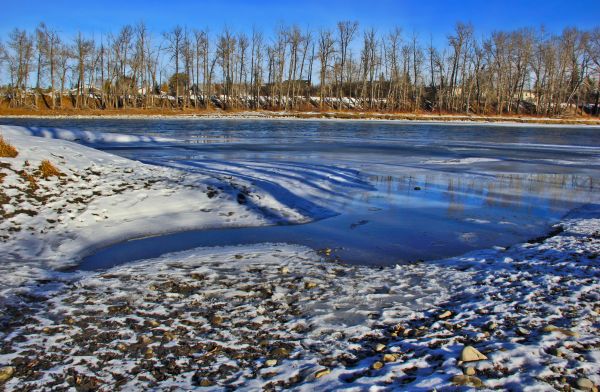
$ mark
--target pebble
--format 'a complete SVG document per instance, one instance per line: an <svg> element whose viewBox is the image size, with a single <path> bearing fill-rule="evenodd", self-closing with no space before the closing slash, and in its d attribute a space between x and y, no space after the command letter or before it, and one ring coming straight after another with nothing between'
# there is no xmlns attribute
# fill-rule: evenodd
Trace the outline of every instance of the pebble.
<svg viewBox="0 0 600 392"><path fill-rule="evenodd" d="M278 347L270 351L269 355L270 357L279 358L286 358L290 356L290 354L288 350L286 348L282 347Z"/></svg>
<svg viewBox="0 0 600 392"><path fill-rule="evenodd" d="M278 361L275 359L269 359L265 361L265 365L269 367L272 367L277 365Z"/></svg>
<svg viewBox="0 0 600 392"><path fill-rule="evenodd" d="M593 391L595 387L593 383L590 379L581 377L577 379L576 384L577 388L582 390Z"/></svg>
<svg viewBox="0 0 600 392"><path fill-rule="evenodd" d="M373 363L371 367L375 370L378 370L384 367L384 363L379 361L377 361Z"/></svg>
<svg viewBox="0 0 600 392"><path fill-rule="evenodd" d="M460 356L460 360L463 362L469 362L483 360L489 359L487 357L472 346L465 346L462 351Z"/></svg>
<svg viewBox="0 0 600 392"><path fill-rule="evenodd" d="M383 359L384 362L394 362L398 359L397 358L394 354L390 354L388 353L389 354L384 354Z"/></svg>
<svg viewBox="0 0 600 392"><path fill-rule="evenodd" d="M464 369L464 374L468 376L473 376L477 373L476 372L474 367L466 367L468 368Z"/></svg>
<svg viewBox="0 0 600 392"><path fill-rule="evenodd" d="M450 317L451 315L452 317L452 312L448 310L444 312L437 317L440 319L445 319Z"/></svg>
<svg viewBox="0 0 600 392"><path fill-rule="evenodd" d="M305 289L311 289L316 287L318 285L314 282L305 282L305 286L304 284Z"/></svg>
<svg viewBox="0 0 600 392"><path fill-rule="evenodd" d="M1 368L0 369L0 383L4 383L8 380L13 376L15 372L15 368L11 366L6 366Z"/></svg>
<svg viewBox="0 0 600 392"><path fill-rule="evenodd" d="M219 316L220 315L216 315L212 317L210 321L211 321L211 324L215 325L219 325L223 323L223 317Z"/></svg>
<svg viewBox="0 0 600 392"><path fill-rule="evenodd" d="M375 351L377 352L381 352L385 350L386 346L385 344L379 343L375 346Z"/></svg>
<svg viewBox="0 0 600 392"><path fill-rule="evenodd" d="M484 383L478 377L466 375L457 375L453 377L452 376L451 382L456 385L463 386L472 386L478 388L483 387Z"/></svg>
<svg viewBox="0 0 600 392"><path fill-rule="evenodd" d="M280 269L280 273L283 274L288 274L289 272L289 268L284 266L285 267L281 267Z"/></svg>
<svg viewBox="0 0 600 392"><path fill-rule="evenodd" d="M526 329L522 327L518 327L516 330L516 333L520 336L528 336L530 332Z"/></svg>
<svg viewBox="0 0 600 392"><path fill-rule="evenodd" d="M553 325L547 325L541 330L544 332L549 333L554 332L558 332L564 335L572 337L579 338L580 336L578 332L569 330L569 329L557 327Z"/></svg>
<svg viewBox="0 0 600 392"><path fill-rule="evenodd" d="M329 368L325 368L320 370L315 373L315 378L320 378L332 372L331 371Z"/></svg>

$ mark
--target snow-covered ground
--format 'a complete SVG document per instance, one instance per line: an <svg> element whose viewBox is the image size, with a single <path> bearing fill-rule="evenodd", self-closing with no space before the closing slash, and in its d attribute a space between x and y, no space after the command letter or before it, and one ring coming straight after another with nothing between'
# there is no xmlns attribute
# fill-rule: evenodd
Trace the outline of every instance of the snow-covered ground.
<svg viewBox="0 0 600 392"><path fill-rule="evenodd" d="M0 134L20 151L16 158L0 158L0 168L2 175L0 237L3 262L0 266L0 293L7 297L7 292L34 279L47 279L48 271L71 266L79 259L102 246L132 238L192 229L271 225L281 223L302 223L334 214L324 203L333 192L342 195L354 189L367 187L355 171L323 167L283 168L277 181L265 181L258 186L250 181L226 175L201 174L154 166L146 165L60 139L79 140L103 143L134 144L167 140L148 137L50 129L35 129L12 126L0 126ZM45 179L38 174L41 160L49 160L62 173ZM302 187L298 179L309 176L311 180ZM37 183L33 186L24 174L32 175ZM314 201L306 198L309 193Z"/></svg>
<svg viewBox="0 0 600 392"><path fill-rule="evenodd" d="M206 386L216 390L240 388L249 390L295 388L302 390L352 389L444 390L456 385L483 386L489 389L532 390L563 390L568 386L600 383L600 338L598 331L600 304L600 271L596 258L600 249L600 221L596 211L579 213L563 223L564 231L539 243L478 252L440 262L379 269L326 262L311 249L280 244L198 249L127 265L74 279L43 302L33 296L30 310L17 310L1 346L0 363L12 366L15 374L5 385L6 390L73 387L112 390L114 385L124 390L153 388L177 390ZM471 345L488 359L460 363L461 351Z"/></svg>
<svg viewBox="0 0 600 392"><path fill-rule="evenodd" d="M345 265L329 261L313 250L284 243L190 250L96 272L59 272L55 269L73 264L79 255L95 247L126 238L188 228L302 222L332 213L322 202L366 186L354 171L320 166L283 166L276 172L248 163L231 175L226 166L209 165L204 175L145 165L64 141L30 137L17 127L0 127L0 133L20 150L17 158L0 158L2 174L3 207L1 284L3 301L0 322L0 385L7 390L72 388L94 390L168 389L187 390L201 385L214 390L242 389L355 390L451 390L457 386L517 390L561 390L600 384L600 270L597 259L600 248L600 211L593 206L573 212L561 224L563 229L538 242L480 251L436 262L381 268ZM39 188L33 192L19 170L33 175L42 158L51 160L65 176L39 179ZM488 358L477 361L460 361L461 352L470 345Z"/></svg>

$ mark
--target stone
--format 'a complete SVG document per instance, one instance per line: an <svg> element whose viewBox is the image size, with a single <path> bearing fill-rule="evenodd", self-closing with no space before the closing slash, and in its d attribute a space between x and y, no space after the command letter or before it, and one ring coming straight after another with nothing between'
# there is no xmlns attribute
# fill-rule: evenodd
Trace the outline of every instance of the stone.
<svg viewBox="0 0 600 392"><path fill-rule="evenodd" d="M11 366L7 366L0 368L0 384L2 384L9 380L11 378L12 378L15 372L15 368Z"/></svg>
<svg viewBox="0 0 600 392"><path fill-rule="evenodd" d="M219 325L223 323L223 317L219 316L220 315L216 315L212 317L210 321L212 325Z"/></svg>
<svg viewBox="0 0 600 392"><path fill-rule="evenodd" d="M444 312L438 316L438 318L444 320L442 319L450 318L448 317L452 316L452 312L448 310Z"/></svg>
<svg viewBox="0 0 600 392"><path fill-rule="evenodd" d="M126 352L128 348L127 345L121 342L119 343L118 343L116 347L118 351Z"/></svg>
<svg viewBox="0 0 600 392"><path fill-rule="evenodd" d="M311 289L317 287L317 284L314 282L305 282L305 286L304 284L305 289Z"/></svg>
<svg viewBox="0 0 600 392"><path fill-rule="evenodd" d="M478 377L466 375L457 375L453 377L452 376L451 382L456 385L461 386L470 386L478 388L480 388L484 386L484 384Z"/></svg>
<svg viewBox="0 0 600 392"><path fill-rule="evenodd" d="M387 353L389 354L384 354L383 359L384 362L395 362L397 359L396 355Z"/></svg>
<svg viewBox="0 0 600 392"><path fill-rule="evenodd" d="M469 362L483 360L487 360L488 358L487 357L472 346L465 346L462 351L460 356L460 360L463 362Z"/></svg>
<svg viewBox="0 0 600 392"><path fill-rule="evenodd" d="M493 331L497 329L498 327L497 323L490 321L485 325L485 329L488 331Z"/></svg>
<svg viewBox="0 0 600 392"><path fill-rule="evenodd" d="M464 374L468 376L473 376L477 373L476 372L474 367L468 367L464 369Z"/></svg>
<svg viewBox="0 0 600 392"><path fill-rule="evenodd" d="M277 359L269 359L265 361L265 365L269 367L271 367L276 366L278 362Z"/></svg>
<svg viewBox="0 0 600 392"><path fill-rule="evenodd" d="M516 330L517 335L522 336L528 336L530 332L526 329L522 327L518 327Z"/></svg>
<svg viewBox="0 0 600 392"><path fill-rule="evenodd" d="M154 320L150 320L148 324L152 327L156 328L156 327L160 326L160 323L158 321Z"/></svg>
<svg viewBox="0 0 600 392"><path fill-rule="evenodd" d="M556 332L563 334L563 335L572 337L579 338L580 336L578 332L569 330L569 329L557 327L553 325L548 325L544 327L543 327L542 331L547 333Z"/></svg>
<svg viewBox="0 0 600 392"><path fill-rule="evenodd" d="M290 352L284 347L279 347L270 351L269 356L273 358L286 358L290 356Z"/></svg>
<svg viewBox="0 0 600 392"><path fill-rule="evenodd" d="M381 352L385 350L386 346L385 344L379 343L375 346L375 351L377 352Z"/></svg>
<svg viewBox="0 0 600 392"><path fill-rule="evenodd" d="M325 368L320 370L315 373L315 378L320 378L332 372L331 371L329 368Z"/></svg>
<svg viewBox="0 0 600 392"><path fill-rule="evenodd" d="M148 347L145 352L144 356L148 359L153 357L154 353L152 348Z"/></svg>
<svg viewBox="0 0 600 392"><path fill-rule="evenodd" d="M199 382L199 386L204 387L208 387L213 385L213 382L207 379L203 379Z"/></svg>
<svg viewBox="0 0 600 392"><path fill-rule="evenodd" d="M591 391L595 389L595 387L593 383L590 379L581 377L576 380L576 386L577 388L582 390Z"/></svg>
<svg viewBox="0 0 600 392"><path fill-rule="evenodd" d="M288 274L289 272L289 268L285 266L283 267L281 267L279 271L280 271L281 274Z"/></svg>
<svg viewBox="0 0 600 392"><path fill-rule="evenodd" d="M377 361L373 363L371 367L375 370L378 370L384 367L384 363L379 361Z"/></svg>

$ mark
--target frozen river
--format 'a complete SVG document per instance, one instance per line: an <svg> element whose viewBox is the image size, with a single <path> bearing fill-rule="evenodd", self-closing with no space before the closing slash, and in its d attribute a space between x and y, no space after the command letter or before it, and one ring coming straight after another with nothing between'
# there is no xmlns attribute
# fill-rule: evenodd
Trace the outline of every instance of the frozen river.
<svg viewBox="0 0 600 392"><path fill-rule="evenodd" d="M86 120L13 119L2 122L31 127L38 126L168 137L174 142L144 145L100 145L94 146L112 153L149 163L235 178L240 176L270 189L283 201L306 198L332 212L328 217L308 224L183 232L130 241L107 248L84 260L83 269L93 269L199 246L278 242L296 243L322 250L331 248L331 256L350 263L384 265L442 258L461 254L476 249L510 245L543 235L568 212L584 204L597 203L600 183L600 128L399 123L385 122L277 120L228 120L108 119ZM365 184L346 194L331 193L327 198L309 199L302 187L282 189L275 173L283 166L289 172L303 173L315 169L325 173L330 166L359 172Z"/></svg>

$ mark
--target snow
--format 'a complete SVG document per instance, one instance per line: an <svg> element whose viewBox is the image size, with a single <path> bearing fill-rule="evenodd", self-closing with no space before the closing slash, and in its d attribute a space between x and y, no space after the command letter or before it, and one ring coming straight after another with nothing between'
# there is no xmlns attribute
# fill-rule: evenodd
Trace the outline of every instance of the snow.
<svg viewBox="0 0 600 392"><path fill-rule="evenodd" d="M15 287L23 285L28 280L23 265L26 260L33 280L45 276L47 270L72 266L79 259L101 247L128 239L184 230L267 225L283 223L301 223L336 214L325 205L331 194L338 194L342 197L353 190L367 187L355 171L322 167L290 167L280 169L280 184L268 179L256 185L241 174L235 178L227 174L219 165L200 173L147 165L59 139L85 138L89 141L118 144L149 142L145 137L52 129L33 131L29 128L13 126L0 126L0 133L20 151L16 158L0 158L1 170L4 175L2 193L10 199L1 206L0 236L4 261L0 267L0 292L5 295ZM43 159L48 159L62 172L63 176L37 180L40 188L32 192L28 181L21 176L21 170L33 174ZM304 184L299 180L309 176L312 180ZM11 273L20 270L18 276Z"/></svg>
<svg viewBox="0 0 600 392"><path fill-rule="evenodd" d="M600 381L598 321L600 293L600 270L595 259L600 249L598 211L580 211L562 223L565 231L538 244L523 244L507 249L484 250L430 264L419 263L395 268L373 268L326 262L311 249L283 244L194 249L89 274L66 282L63 288L39 301L30 312L22 311L2 345L0 363L24 364L4 387L8 390L23 388L119 385L125 389L160 389L189 390L199 385L246 390L276 387L304 390L350 388L358 391L369 388L413 390L447 389L465 366L471 366L488 389L506 389L518 384L520 390L555 390L586 376L597 385ZM467 343L485 354L489 360L460 364L457 357ZM386 355L383 368L375 370L373 365ZM318 379L315 375L326 368L331 371ZM452 315L439 318L447 309Z"/></svg>
<svg viewBox="0 0 600 392"><path fill-rule="evenodd" d="M11 199L2 205L0 287L0 366L14 366L15 374L2 386L6 391L29 389L136 389L187 390L206 385L210 390L278 390L288 388L299 390L454 390L452 379L471 365L486 389L559 390L574 386L581 376L600 385L600 267L597 260L600 249L600 211L596 204L571 212L552 236L532 243L482 250L440 261L379 268L347 265L329 261L312 249L288 244L267 244L195 249L94 272L64 270L96 247L129 238L191 228L208 228L304 222L331 214L349 191L369 188L356 171L321 165L283 164L276 168L255 162L239 162L235 169L222 162L203 162L198 172L183 171L191 162L164 168L142 164L55 138L80 139L85 136L58 132L38 134L53 139L33 137L31 130L1 126L0 133L20 150L18 158L0 158L3 194ZM65 176L39 179L39 188L33 193L19 171L33 173L43 158L52 161ZM459 363L460 351L470 344L489 358L483 361ZM91 134L89 141L128 143L162 142ZM239 194L244 194L248 202L238 203ZM463 233L465 242L475 233Z"/></svg>

